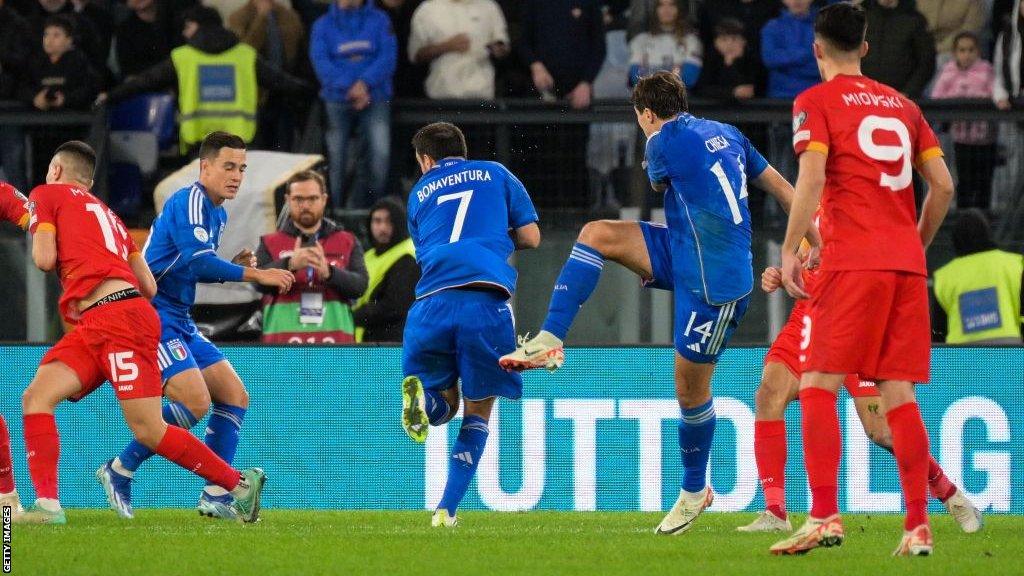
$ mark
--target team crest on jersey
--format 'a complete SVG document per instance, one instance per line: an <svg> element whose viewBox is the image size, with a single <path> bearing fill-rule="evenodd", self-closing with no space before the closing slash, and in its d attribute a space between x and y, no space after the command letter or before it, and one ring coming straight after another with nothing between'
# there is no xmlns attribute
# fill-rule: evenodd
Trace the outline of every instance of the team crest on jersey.
<svg viewBox="0 0 1024 576"><path fill-rule="evenodd" d="M199 242L206 243L209 241L209 236L207 231L203 228L198 226L194 228L194 236Z"/></svg>
<svg viewBox="0 0 1024 576"><path fill-rule="evenodd" d="M807 114L805 111L801 111L798 115L793 118L793 130L794 132L798 131L801 126L805 123L807 118Z"/></svg>
<svg viewBox="0 0 1024 576"><path fill-rule="evenodd" d="M187 351L179 339L173 339L168 342L167 346L171 356L176 361L184 361L187 357Z"/></svg>

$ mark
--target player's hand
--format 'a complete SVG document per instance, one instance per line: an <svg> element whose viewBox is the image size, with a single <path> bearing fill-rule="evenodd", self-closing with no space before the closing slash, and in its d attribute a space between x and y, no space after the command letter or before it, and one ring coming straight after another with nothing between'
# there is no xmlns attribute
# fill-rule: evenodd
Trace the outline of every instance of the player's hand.
<svg viewBox="0 0 1024 576"><path fill-rule="evenodd" d="M46 97L47 93L46 89L39 91L33 99L33 103L34 107L40 110L47 110L49 107L49 103Z"/></svg>
<svg viewBox="0 0 1024 576"><path fill-rule="evenodd" d="M531 71L533 83L536 89L540 92L552 91L554 87L554 80L542 62L536 62L531 65Z"/></svg>
<svg viewBox="0 0 1024 576"><path fill-rule="evenodd" d="M295 280L294 275L290 271L279 269L265 269L259 271L256 281L262 285L277 288L279 293L283 294L289 292Z"/></svg>
<svg viewBox="0 0 1024 576"><path fill-rule="evenodd" d="M241 251L232 259L232 263L242 266L249 267L257 267L257 260L255 254L247 248Z"/></svg>
<svg viewBox="0 0 1024 576"><path fill-rule="evenodd" d="M572 108L577 110L589 108L591 103L592 89L590 84L586 82L581 82L567 95Z"/></svg>
<svg viewBox="0 0 1024 576"><path fill-rule="evenodd" d="M803 267L799 258L795 253L789 253L784 251L782 255L782 266L781 281L787 292L792 297L798 299L807 299L811 296L805 291L802 274Z"/></svg>
<svg viewBox="0 0 1024 576"><path fill-rule="evenodd" d="M782 284L782 272L781 268L773 267L767 267L762 274L761 279L761 287L764 292L770 294L776 291Z"/></svg>
<svg viewBox="0 0 1024 576"><path fill-rule="evenodd" d="M811 246L806 256L804 264L804 268L808 270L813 270L819 267L821 262L820 246Z"/></svg>
<svg viewBox="0 0 1024 576"><path fill-rule="evenodd" d="M463 53L468 52L471 46L471 41L469 36L463 32L449 38L445 43L448 52L456 52Z"/></svg>

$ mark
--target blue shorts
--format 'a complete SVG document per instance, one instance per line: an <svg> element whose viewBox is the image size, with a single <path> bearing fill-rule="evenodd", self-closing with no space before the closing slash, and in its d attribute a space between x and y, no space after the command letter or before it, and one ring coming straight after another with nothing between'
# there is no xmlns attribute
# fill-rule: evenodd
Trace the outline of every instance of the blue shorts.
<svg viewBox="0 0 1024 576"><path fill-rule="evenodd" d="M681 269L678 259L674 260L669 231L664 225L640 221L640 226L643 233L654 276L646 287L673 291L674 297L674 318L673 329L675 350L684 358L696 363L715 363L746 311L749 303L749 295L720 306L710 305L702 295L686 288L681 278L700 274L699 270Z"/></svg>
<svg viewBox="0 0 1024 576"><path fill-rule="evenodd" d="M161 317L162 326L160 342L157 353L162 380L165 384L170 378L188 369L195 368L202 370L225 359L223 353L201 333L193 322L170 322Z"/></svg>
<svg viewBox="0 0 1024 576"><path fill-rule="evenodd" d="M513 313L505 295L496 291L485 291L446 289L415 302L407 316L403 344L403 371L406 376L414 375L420 378L425 388L438 391L450 388L461 378L462 395L465 399L478 401L497 396L516 400L522 396L522 378L519 373L506 371L497 364L500 357L515 350L516 344Z"/></svg>

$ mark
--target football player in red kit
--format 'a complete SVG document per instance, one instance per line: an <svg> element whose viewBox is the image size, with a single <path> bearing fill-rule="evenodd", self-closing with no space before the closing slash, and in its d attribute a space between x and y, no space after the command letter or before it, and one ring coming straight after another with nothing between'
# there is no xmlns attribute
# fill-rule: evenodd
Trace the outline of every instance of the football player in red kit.
<svg viewBox="0 0 1024 576"><path fill-rule="evenodd" d="M835 395L847 374L854 373L877 384L885 406L907 512L896 555L929 555L934 544L927 514L929 439L915 398L915 385L929 380L930 333L925 252L943 220L953 193L952 181L935 136L918 107L895 90L861 75L860 62L869 48L864 39L867 23L863 9L845 2L825 7L816 17L813 49L824 82L804 91L794 102L794 146L800 165L795 198L782 251L782 283L793 297L806 298L798 249L819 203L823 209L822 263L805 325L808 346L799 392L806 464L813 505L807 522L790 537L770 547L775 554L803 553L815 547L841 545L844 534L838 507L838 469L842 449ZM915 167L929 186L918 222L913 185Z"/></svg>
<svg viewBox="0 0 1024 576"><path fill-rule="evenodd" d="M16 491L14 482L9 432L4 417L0 414L0 507L11 507L16 514L22 511L19 497ZM0 182L0 220L9 222L27 230L29 218L27 206L27 198L11 185L5 182Z"/></svg>
<svg viewBox="0 0 1024 576"><path fill-rule="evenodd" d="M235 494L240 519L256 521L265 477L260 468L237 472L186 430L165 424L161 415L162 389L156 354L160 331L159 318L148 300L156 291L156 282L120 219L90 192L96 159L90 146L73 140L60 146L51 160L45 183L29 194L30 230L33 234L32 257L38 269L58 272L63 291L59 306L63 318L74 327L43 358L34 378L22 396L24 433L29 472L37 497L34 506L14 518L15 522L61 524L67 521L58 499L59 438L54 417L55 408L63 399L78 400L110 380L129 428L139 441L162 456Z"/></svg>

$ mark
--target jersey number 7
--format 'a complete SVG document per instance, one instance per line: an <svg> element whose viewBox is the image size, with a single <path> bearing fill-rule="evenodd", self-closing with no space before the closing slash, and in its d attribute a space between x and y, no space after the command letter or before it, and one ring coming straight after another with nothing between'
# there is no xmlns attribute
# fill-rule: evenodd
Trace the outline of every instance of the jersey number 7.
<svg viewBox="0 0 1024 576"><path fill-rule="evenodd" d="M460 239L471 199L474 191L471 190L461 192L448 194L437 197L437 205L439 206L444 203L453 200L459 200L459 204L457 209L452 231L450 236L449 243L454 243Z"/></svg>

